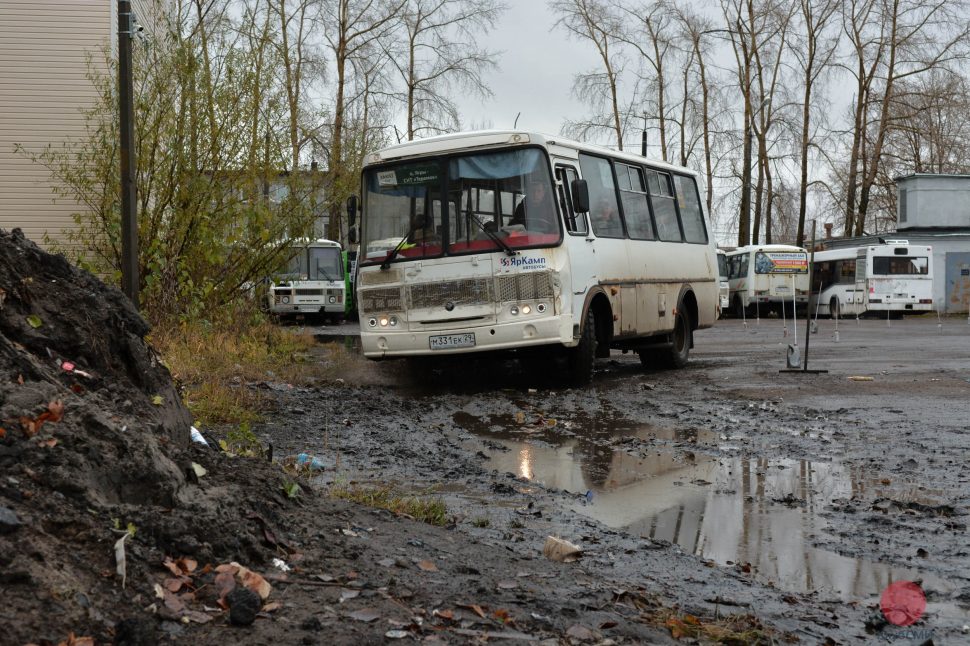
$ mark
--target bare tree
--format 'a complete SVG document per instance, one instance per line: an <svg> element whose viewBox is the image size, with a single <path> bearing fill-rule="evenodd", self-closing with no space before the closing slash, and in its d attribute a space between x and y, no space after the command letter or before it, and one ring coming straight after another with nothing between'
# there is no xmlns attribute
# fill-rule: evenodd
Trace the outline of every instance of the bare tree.
<svg viewBox="0 0 970 646"><path fill-rule="evenodd" d="M398 70L403 88L400 99L406 110L406 136L409 141L422 132L441 133L461 127L459 111L450 94L456 87L486 99L491 93L484 80L483 73L496 67L495 53L479 48L476 43L493 29L505 6L496 0L408 0L402 16L403 41L396 42L391 59Z"/></svg>
<svg viewBox="0 0 970 646"><path fill-rule="evenodd" d="M844 29L852 42L858 91L854 105L855 120L846 194L846 233L864 234L871 195L880 172L882 152L888 135L893 127L892 117L894 96L899 82L922 75L934 69L946 67L967 58L970 24L966 19L967 4L961 0L848 0L843 15Z"/></svg>
<svg viewBox="0 0 970 646"><path fill-rule="evenodd" d="M579 39L591 42L597 50L603 70L578 74L574 83L574 91L578 98L588 101L598 115L594 115L590 120L577 123L567 123L563 130L582 138L603 130L612 130L619 150L623 149L624 126L620 106L618 80L624 61L622 54L614 45L619 42L617 35L621 32L622 24L611 7L603 0L552 0L548 5L559 17L556 25Z"/></svg>
<svg viewBox="0 0 970 646"><path fill-rule="evenodd" d="M795 40L791 47L791 53L797 62L802 74L802 108L799 146L800 176L798 191L798 212L796 245L805 246L805 225L808 191L809 149L812 143L812 117L813 93L820 78L830 64L835 54L838 42L837 38L829 36L827 31L841 5L841 0L799 0L801 38Z"/></svg>
<svg viewBox="0 0 970 646"><path fill-rule="evenodd" d="M343 146L345 122L347 108L346 97L348 85L348 76L352 71L352 61L367 45L388 37L397 26L400 14L408 0L331 0L323 3L321 17L324 22L324 36L333 56L336 77L335 82L328 162L331 184L326 205L330 214L327 236L334 239L339 238L341 206L346 195L339 189L343 184L344 163Z"/></svg>

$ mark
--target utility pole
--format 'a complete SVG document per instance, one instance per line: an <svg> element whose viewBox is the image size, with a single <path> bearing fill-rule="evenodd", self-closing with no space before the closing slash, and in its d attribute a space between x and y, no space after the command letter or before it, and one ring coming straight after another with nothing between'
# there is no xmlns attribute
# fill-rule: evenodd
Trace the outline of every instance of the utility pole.
<svg viewBox="0 0 970 646"><path fill-rule="evenodd" d="M121 207L122 250L121 265L123 290L135 307L139 307L138 231L136 205L134 130L132 68L132 41L134 22L130 0L118 0L118 55L121 177L120 195Z"/></svg>
<svg viewBox="0 0 970 646"><path fill-rule="evenodd" d="M642 133L641 148L641 156L646 157L647 155L647 113L644 111L642 115L644 121Z"/></svg>

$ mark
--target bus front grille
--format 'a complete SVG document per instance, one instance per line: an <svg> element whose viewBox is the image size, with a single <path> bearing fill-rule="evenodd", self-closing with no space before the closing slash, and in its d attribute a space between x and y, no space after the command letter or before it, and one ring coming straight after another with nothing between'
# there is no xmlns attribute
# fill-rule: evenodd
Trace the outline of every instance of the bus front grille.
<svg viewBox="0 0 970 646"><path fill-rule="evenodd" d="M299 288L295 288L294 291L295 295L302 296L323 296L323 289Z"/></svg>
<svg viewBox="0 0 970 646"><path fill-rule="evenodd" d="M394 312L403 311L403 304L402 291L400 287L385 288L363 289L358 292L359 302L359 308L362 313L371 313Z"/></svg>
<svg viewBox="0 0 970 646"><path fill-rule="evenodd" d="M533 272L515 275L498 277L497 282L497 290L500 302L511 302L529 300L551 299L554 295L551 272Z"/></svg>
<svg viewBox="0 0 970 646"><path fill-rule="evenodd" d="M491 293L491 280L483 278L470 278L457 280L409 285L409 305L414 308L427 308L440 307L448 303L455 305L480 305L492 302Z"/></svg>

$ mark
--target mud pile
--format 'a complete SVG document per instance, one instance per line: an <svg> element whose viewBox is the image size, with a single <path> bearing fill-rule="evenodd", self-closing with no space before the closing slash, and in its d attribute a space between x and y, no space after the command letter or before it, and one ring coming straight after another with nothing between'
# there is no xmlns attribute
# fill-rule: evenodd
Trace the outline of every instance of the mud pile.
<svg viewBox="0 0 970 646"><path fill-rule="evenodd" d="M275 515L241 488L279 491L279 472L247 460L245 479L235 472L243 467L190 440L191 421L168 372L143 338L150 328L121 293L57 256L46 254L18 231L0 231L0 573L3 643L59 643L71 634L93 637L98 643L155 643L158 619L144 609L157 600L153 589L165 557L194 557L200 561L262 563L272 555L261 535ZM114 545L129 526L135 533L127 543L126 586L118 573ZM278 495L272 505L287 505Z"/></svg>

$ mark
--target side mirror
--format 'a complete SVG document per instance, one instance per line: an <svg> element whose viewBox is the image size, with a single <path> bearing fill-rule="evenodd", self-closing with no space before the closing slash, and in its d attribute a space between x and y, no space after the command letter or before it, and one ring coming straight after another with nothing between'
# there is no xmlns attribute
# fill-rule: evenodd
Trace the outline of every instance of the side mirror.
<svg viewBox="0 0 970 646"><path fill-rule="evenodd" d="M348 226L351 227L355 226L358 207L358 199L356 195L351 195L347 200L346 206L348 218Z"/></svg>
<svg viewBox="0 0 970 646"><path fill-rule="evenodd" d="M357 244L358 240L357 231L356 227L351 227L348 232L348 240L350 244Z"/></svg>
<svg viewBox="0 0 970 646"><path fill-rule="evenodd" d="M588 213L590 209L590 204L588 186L586 180L582 179L574 179L571 183L571 194L574 212L579 213Z"/></svg>

